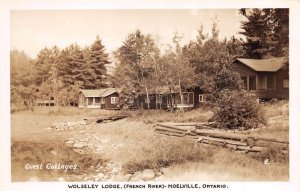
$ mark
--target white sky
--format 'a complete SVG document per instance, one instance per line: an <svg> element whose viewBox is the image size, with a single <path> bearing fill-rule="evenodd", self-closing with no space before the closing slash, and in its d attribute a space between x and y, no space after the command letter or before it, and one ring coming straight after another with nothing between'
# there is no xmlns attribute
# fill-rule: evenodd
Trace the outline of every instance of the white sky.
<svg viewBox="0 0 300 191"><path fill-rule="evenodd" d="M152 34L161 48L165 48L167 44L171 44L175 30L180 34L185 34L181 44L185 44L194 39L201 24L203 24L205 32L210 32L213 21L216 15L221 38L233 36L242 37L238 33L240 30L240 23L242 16L238 14L236 9L200 9L196 10L164 9L133 10L125 9L117 9L113 10L21 10L17 10L11 11L11 49L24 50L30 57L35 58L38 52L46 46L49 47L56 45L62 49L72 43L78 43L81 47L88 46L93 42L98 34L106 48L108 53L120 47L128 34L133 32L138 28L145 34Z"/></svg>

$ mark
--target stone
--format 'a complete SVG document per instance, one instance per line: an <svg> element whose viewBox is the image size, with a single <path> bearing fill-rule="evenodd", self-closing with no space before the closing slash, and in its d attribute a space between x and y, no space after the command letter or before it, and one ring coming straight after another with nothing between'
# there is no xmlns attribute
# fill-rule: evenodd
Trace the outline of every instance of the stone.
<svg viewBox="0 0 300 191"><path fill-rule="evenodd" d="M78 153L84 155L82 154L86 154L90 152L89 151L85 149L81 149L73 148L74 151Z"/></svg>
<svg viewBox="0 0 300 191"><path fill-rule="evenodd" d="M85 143L81 142L76 142L78 143L73 144L73 148L80 149L81 149L87 146Z"/></svg>
<svg viewBox="0 0 300 191"><path fill-rule="evenodd" d="M128 182L130 179L132 175L130 174L125 174L127 175L120 174L122 175L118 174L120 175L113 175L111 178L112 181L115 182Z"/></svg>
<svg viewBox="0 0 300 191"><path fill-rule="evenodd" d="M65 179L63 177L59 177L57 180L60 182L65 182Z"/></svg>
<svg viewBox="0 0 300 191"><path fill-rule="evenodd" d="M143 180L147 181L150 180L154 179L156 176L155 171L152 169L146 169L142 172L142 176L141 176Z"/></svg>
<svg viewBox="0 0 300 191"><path fill-rule="evenodd" d="M64 143L68 146L72 146L74 143L74 141L72 140L68 140Z"/></svg>
<svg viewBox="0 0 300 191"><path fill-rule="evenodd" d="M159 176L154 179L153 180L153 181L157 181L161 182L166 181L166 179L164 175L160 175L162 176Z"/></svg>
<svg viewBox="0 0 300 191"><path fill-rule="evenodd" d="M104 174L100 172L101 173L99 173L95 176L100 180L104 178L106 176Z"/></svg>

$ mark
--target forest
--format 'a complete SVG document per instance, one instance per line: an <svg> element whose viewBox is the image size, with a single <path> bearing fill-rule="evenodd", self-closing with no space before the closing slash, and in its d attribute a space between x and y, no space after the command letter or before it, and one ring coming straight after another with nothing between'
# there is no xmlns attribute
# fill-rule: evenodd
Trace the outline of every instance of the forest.
<svg viewBox="0 0 300 191"><path fill-rule="evenodd" d="M243 15L244 19L241 23L240 34L244 35L245 39L233 37L220 39L217 22L214 23L209 34L204 32L203 25L199 26L197 38L182 46L181 40L184 34L174 33L171 43L166 50L161 50L151 34L144 34L141 30L136 30L131 33L123 40L123 44L109 55L102 43L101 37L97 36L89 46L83 48L75 43L64 48L52 47L46 47L40 50L36 58L32 59L22 50L11 50L10 54L11 66L11 108L24 107L33 109L37 100L54 98L56 106L64 106L77 105L79 89L94 89L108 87L115 87L121 89L124 96L129 96L134 92L148 96L150 92L157 91L164 88L174 91L178 91L181 96L183 89L198 87L210 95L209 100L214 101L225 91L241 90L242 86L239 75L231 70L232 63L237 57L250 58L257 58L288 57L289 45L289 9L240 9L238 13ZM113 72L109 72L107 68L110 64L114 66Z"/></svg>

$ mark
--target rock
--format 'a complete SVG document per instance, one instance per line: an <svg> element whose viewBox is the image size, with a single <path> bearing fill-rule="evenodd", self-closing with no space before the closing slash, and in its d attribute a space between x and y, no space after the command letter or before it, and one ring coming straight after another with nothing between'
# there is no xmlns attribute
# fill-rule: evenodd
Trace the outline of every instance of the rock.
<svg viewBox="0 0 300 191"><path fill-rule="evenodd" d="M122 175L124 174L120 175L113 175L111 178L112 181L115 182L128 182L130 179L132 175L130 174Z"/></svg>
<svg viewBox="0 0 300 191"><path fill-rule="evenodd" d="M100 179L102 179L106 176L104 174L100 172L101 173L99 173L95 176Z"/></svg>
<svg viewBox="0 0 300 191"><path fill-rule="evenodd" d="M72 140L68 140L64 143L68 146L72 146L74 143L74 141Z"/></svg>
<svg viewBox="0 0 300 191"><path fill-rule="evenodd" d="M166 168L161 168L160 171L162 174L166 174L168 171L168 169Z"/></svg>
<svg viewBox="0 0 300 191"><path fill-rule="evenodd" d="M111 170L112 174L118 174L121 170L121 169L117 167L113 167L112 172Z"/></svg>
<svg viewBox="0 0 300 191"><path fill-rule="evenodd" d="M139 182L143 181L142 176L142 172L138 171L136 172L131 176L129 181L132 182Z"/></svg>
<svg viewBox="0 0 300 191"><path fill-rule="evenodd" d="M152 180L155 181L162 181L160 182L166 181L165 177L166 176L163 175L159 176Z"/></svg>
<svg viewBox="0 0 300 191"><path fill-rule="evenodd" d="M73 144L73 148L80 149L81 149L87 146L85 143L81 142L76 142L78 143Z"/></svg>
<svg viewBox="0 0 300 191"><path fill-rule="evenodd" d="M73 148L74 151L80 154L85 154L89 153L89 151L85 149L81 149Z"/></svg>
<svg viewBox="0 0 300 191"><path fill-rule="evenodd" d="M146 181L154 179L156 176L155 171L152 169L145 169L142 173L141 178L142 176L142 179Z"/></svg>
<svg viewBox="0 0 300 191"><path fill-rule="evenodd" d="M57 180L60 182L65 182L65 179L63 177L59 177Z"/></svg>

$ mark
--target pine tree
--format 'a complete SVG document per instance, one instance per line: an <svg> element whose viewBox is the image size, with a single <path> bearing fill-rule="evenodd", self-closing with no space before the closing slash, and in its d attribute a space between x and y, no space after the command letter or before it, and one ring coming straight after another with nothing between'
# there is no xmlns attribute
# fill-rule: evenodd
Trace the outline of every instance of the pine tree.
<svg viewBox="0 0 300 191"><path fill-rule="evenodd" d="M242 31L239 33L246 36L247 41L243 44L246 52L246 57L255 58L262 58L273 57L284 56L288 55L288 43L289 39L288 34L288 28L289 14L288 9L240 9L240 13L247 19L241 22L241 27Z"/></svg>
<svg viewBox="0 0 300 191"><path fill-rule="evenodd" d="M85 79L84 73L85 67L85 62L83 54L80 48L77 44L73 44L68 47L62 52L61 59L63 62L62 66L61 64L60 72L59 72L63 79L66 87L80 83L81 85L82 83L81 87L83 87Z"/></svg>
<svg viewBox="0 0 300 191"><path fill-rule="evenodd" d="M107 84L107 74L106 65L110 63L108 58L108 54L105 53L105 48L100 39L98 35L95 41L94 42L91 46L90 51L90 65L87 69L86 73L90 75L88 80L89 84L94 84L94 87L97 88L105 87Z"/></svg>

